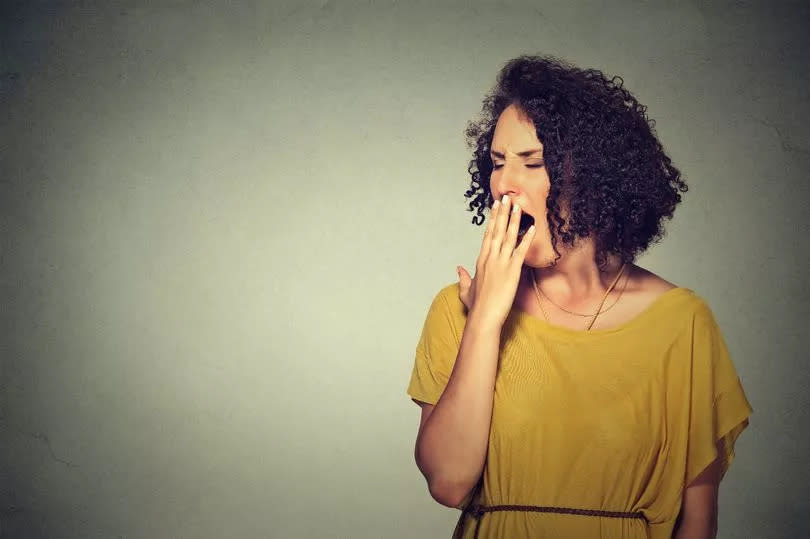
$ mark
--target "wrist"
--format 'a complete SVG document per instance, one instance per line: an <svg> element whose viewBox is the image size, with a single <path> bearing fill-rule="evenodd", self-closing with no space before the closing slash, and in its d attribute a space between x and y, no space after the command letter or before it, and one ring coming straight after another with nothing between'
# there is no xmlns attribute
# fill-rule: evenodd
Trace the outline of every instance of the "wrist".
<svg viewBox="0 0 810 539"><path fill-rule="evenodd" d="M469 311L466 322L465 328L468 327L477 334L494 334L499 335L503 326L504 321L494 316L490 313L486 313L479 309L477 311L474 306L473 309Z"/></svg>

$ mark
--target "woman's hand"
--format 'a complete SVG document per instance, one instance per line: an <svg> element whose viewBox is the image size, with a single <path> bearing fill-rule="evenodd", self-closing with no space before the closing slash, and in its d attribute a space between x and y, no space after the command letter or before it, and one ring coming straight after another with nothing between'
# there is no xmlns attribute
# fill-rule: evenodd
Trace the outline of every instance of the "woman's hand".
<svg viewBox="0 0 810 539"><path fill-rule="evenodd" d="M482 247L476 262L476 273L473 278L463 267L458 266L460 298L468 310L468 316L474 316L482 323L502 326L513 304L520 278L520 273L528 248L535 233L535 225L531 226L521 238L520 244L516 246L521 213L518 205L512 205L508 196L504 196L502 204L495 200L483 239Z"/></svg>

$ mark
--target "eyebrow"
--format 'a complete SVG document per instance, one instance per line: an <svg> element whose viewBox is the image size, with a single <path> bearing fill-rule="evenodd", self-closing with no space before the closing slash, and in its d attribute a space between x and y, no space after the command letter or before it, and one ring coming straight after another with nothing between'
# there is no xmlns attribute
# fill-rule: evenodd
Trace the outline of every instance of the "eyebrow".
<svg viewBox="0 0 810 539"><path fill-rule="evenodd" d="M535 149L531 149L519 152L516 154L521 157L528 157L534 154L542 151L542 148ZM490 149L491 156L499 158L504 160L504 154Z"/></svg>

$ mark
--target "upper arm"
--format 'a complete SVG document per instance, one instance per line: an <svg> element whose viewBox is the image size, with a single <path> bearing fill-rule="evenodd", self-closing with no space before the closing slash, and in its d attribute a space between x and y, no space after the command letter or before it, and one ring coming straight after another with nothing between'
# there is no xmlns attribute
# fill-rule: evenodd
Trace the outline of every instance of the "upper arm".
<svg viewBox="0 0 810 539"><path fill-rule="evenodd" d="M435 406L431 404L421 401L413 399L415 403L421 407L421 416L414 449L414 456L418 464L417 451L420 437L425 424L428 418L431 414Z"/></svg>
<svg viewBox="0 0 810 539"><path fill-rule="evenodd" d="M465 325L464 305L458 297L457 285L443 288L434 298L428 311L414 354L414 364L407 390L407 394L418 403L437 403L449 381L460 347L460 335L458 328Z"/></svg>
<svg viewBox="0 0 810 539"><path fill-rule="evenodd" d="M418 431L417 438L421 433L424 426L428 418L431 414L435 406L431 404L421 401L414 399L412 400L421 407L421 414L420 423Z"/></svg>
<svg viewBox="0 0 810 539"><path fill-rule="evenodd" d="M719 455L715 460L700 473L684 490L680 519L680 526L697 532L706 537L715 537L717 532L719 484L721 476L721 463Z"/></svg>

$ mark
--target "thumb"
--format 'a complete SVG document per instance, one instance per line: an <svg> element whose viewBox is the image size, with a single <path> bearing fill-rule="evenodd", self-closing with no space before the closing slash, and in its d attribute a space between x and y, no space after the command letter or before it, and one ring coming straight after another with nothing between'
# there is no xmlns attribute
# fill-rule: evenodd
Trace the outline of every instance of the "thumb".
<svg viewBox="0 0 810 539"><path fill-rule="evenodd" d="M463 292L470 288L471 283L472 279L470 275L465 268L461 266L457 266L457 272L459 279L460 288Z"/></svg>

